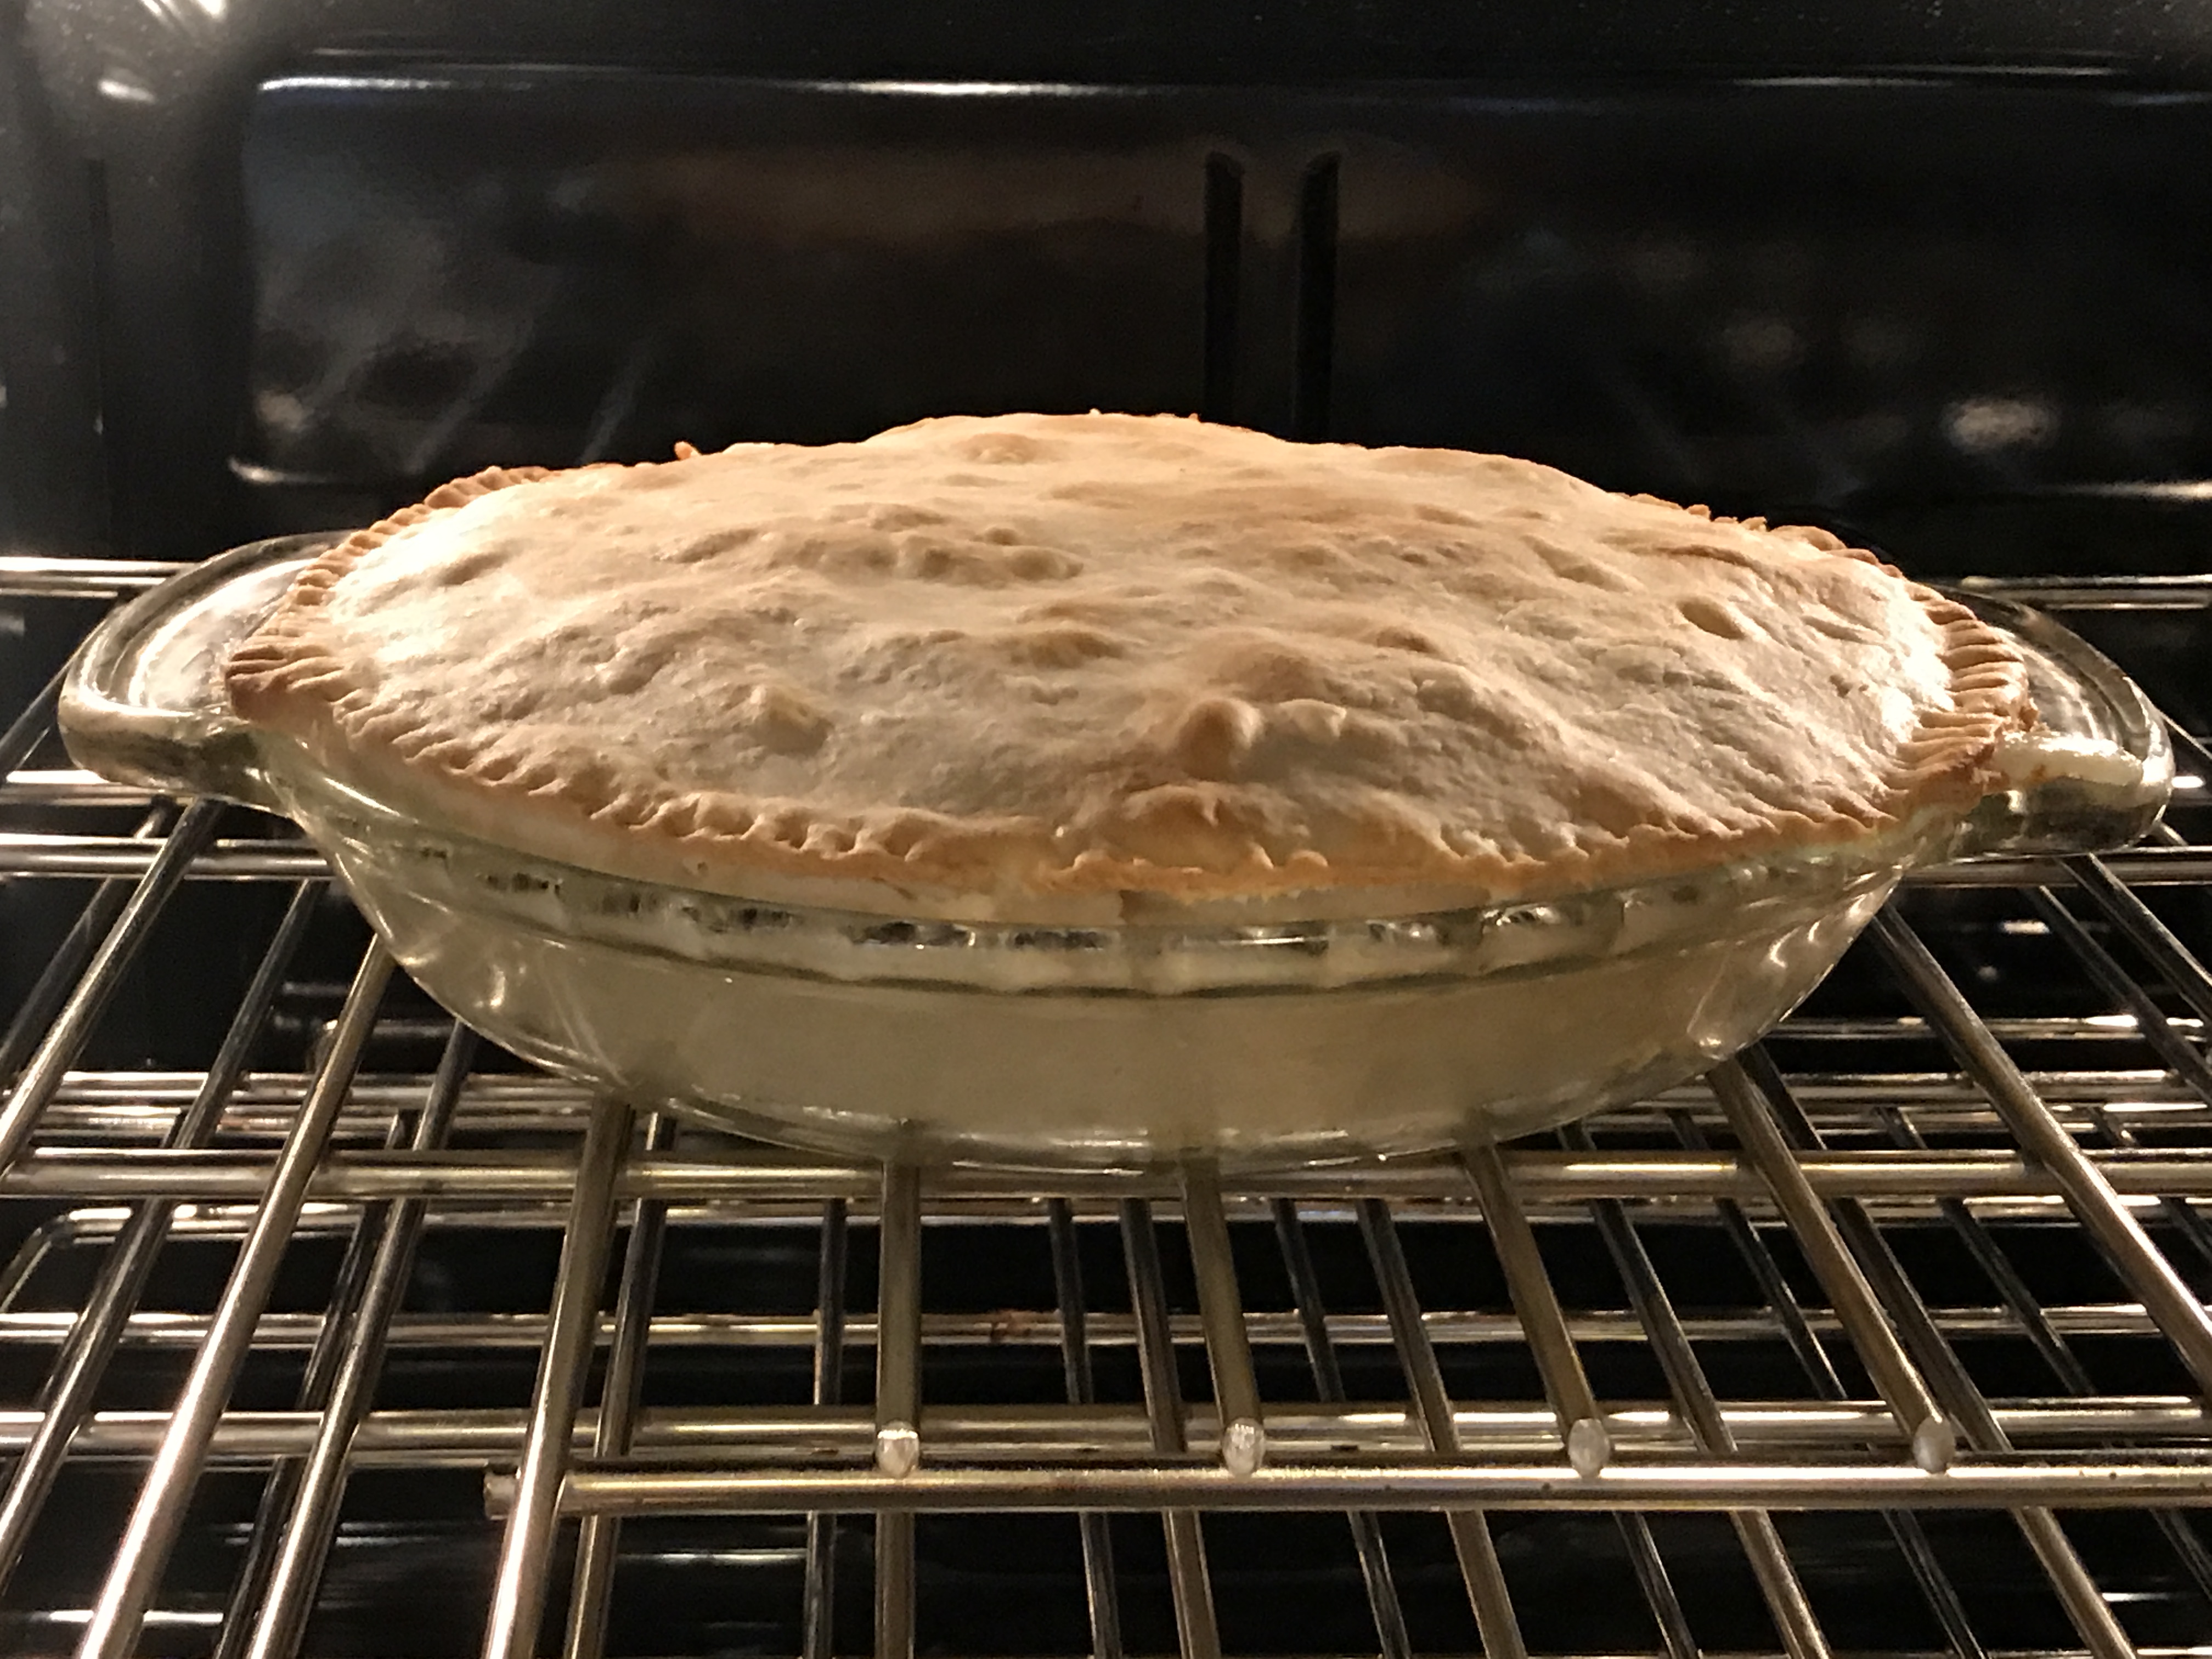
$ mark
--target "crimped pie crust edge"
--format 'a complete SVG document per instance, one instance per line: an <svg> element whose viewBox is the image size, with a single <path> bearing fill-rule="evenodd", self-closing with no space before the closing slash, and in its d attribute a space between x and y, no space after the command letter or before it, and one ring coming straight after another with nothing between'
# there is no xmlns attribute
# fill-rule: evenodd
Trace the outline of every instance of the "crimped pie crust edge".
<svg viewBox="0 0 2212 1659"><path fill-rule="evenodd" d="M1195 903L1313 893L1464 894L1469 901L1543 896L1656 877L1790 848L1873 838L1923 807L1971 805L1996 781L1990 758L2002 738L2032 724L2024 668L2012 647L1965 607L1915 582L1905 589L1937 630L1954 708L1926 709L1865 810L1768 811L1753 827L1724 838L1646 823L1616 832L1585 824L1567 854L1467 854L1412 834L1381 840L1356 860L1305 849L1278 861L1201 790L1192 790L1178 833L1208 853L1203 864L1174 865L1066 844L1048 829L1024 820L962 817L893 805L865 814L824 814L796 799L732 803L635 775L610 788L611 770L592 777L488 762L489 738L417 720L402 724L316 631L332 591L367 554L404 531L459 510L481 496L557 476L553 468L492 468L455 481L337 544L309 563L266 621L231 654L222 675L234 708L250 723L295 738L331 773L426 808L462 831L504 847L623 875L739 893L763 881L787 897L794 880L850 893L866 884L953 902L969 895L993 915L1037 902L1122 893ZM1792 531L1796 539L1899 576L1874 556L1818 531Z"/></svg>

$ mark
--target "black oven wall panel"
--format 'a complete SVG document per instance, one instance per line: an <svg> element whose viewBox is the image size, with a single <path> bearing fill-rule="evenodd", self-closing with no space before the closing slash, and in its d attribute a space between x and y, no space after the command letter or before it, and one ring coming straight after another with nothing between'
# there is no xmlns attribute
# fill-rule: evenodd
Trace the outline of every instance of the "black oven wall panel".
<svg viewBox="0 0 2212 1659"><path fill-rule="evenodd" d="M2087 88L1796 83L1549 96L1492 91L1404 95L771 85L686 76L439 72L392 82L341 71L270 82L257 95L244 152L252 306L243 369L249 394L233 465L275 529L349 518L483 464L660 456L673 441L841 440L941 410L1112 408L1195 412L1304 437L1462 446L1536 456L1609 483L1736 508L1877 518L1905 504L2205 475L2212 455L2212 317L2203 292L2212 199L2178 158L2212 152L2212 100Z"/></svg>
<svg viewBox="0 0 2212 1659"><path fill-rule="evenodd" d="M93 247L83 166L56 125L30 60L13 40L0 35L0 554L83 554L107 543L106 486L100 421Z"/></svg>
<svg viewBox="0 0 2212 1659"><path fill-rule="evenodd" d="M26 0L0 98L0 179L10 181L0 259L45 280L46 313L0 332L23 415L1 410L0 496L11 536L87 538L131 553L185 556L264 531L349 521L475 465L659 455L672 441L845 437L942 409L1125 407L1198 412L1296 434L1514 448L1622 485L1887 526L1948 500L2203 476L2212 435L2205 274L2212 14L2154 6L1814 6L1737 17L1723 9L1362 4L1208 6L568 5ZM56 338L69 356L42 387L28 361Z"/></svg>

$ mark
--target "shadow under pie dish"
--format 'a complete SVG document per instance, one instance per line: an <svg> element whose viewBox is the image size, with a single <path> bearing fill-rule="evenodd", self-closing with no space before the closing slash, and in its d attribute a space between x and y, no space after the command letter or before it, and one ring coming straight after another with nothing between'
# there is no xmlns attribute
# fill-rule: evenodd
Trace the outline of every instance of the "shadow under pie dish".
<svg viewBox="0 0 2212 1659"><path fill-rule="evenodd" d="M1200 1148L1254 1162L1393 1152L1528 1130L1687 1078L1754 1037L1808 994L1911 865L1978 850L2117 846L2154 823L2172 773L2161 726L2123 676L2045 618L1936 594L1830 536L1613 495L1528 462L1455 452L1302 445L1169 416L947 417L836 447L754 445L656 465L483 473L360 533L241 548L124 607L86 646L64 691L64 727L81 763L117 778L241 799L296 818L426 990L516 1052L630 1096L811 1146L1033 1164L1120 1163Z"/></svg>

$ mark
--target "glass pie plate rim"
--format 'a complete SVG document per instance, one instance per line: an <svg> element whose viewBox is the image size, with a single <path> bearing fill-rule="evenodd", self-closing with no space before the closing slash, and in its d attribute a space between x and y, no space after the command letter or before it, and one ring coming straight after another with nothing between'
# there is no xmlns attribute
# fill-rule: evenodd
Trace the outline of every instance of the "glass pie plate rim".
<svg viewBox="0 0 2212 1659"><path fill-rule="evenodd" d="M1053 926L881 915L613 877L477 840L327 775L303 750L245 728L222 702L216 665L324 538L295 538L234 550L119 607L89 638L64 679L61 723L80 764L155 791L219 795L297 819L404 967L437 1001L516 1054L642 1104L811 1151L1042 1170L1140 1165L1200 1152L1231 1165L1277 1169L1405 1154L1530 1132L1687 1079L1767 1030L1819 981L1911 866L1976 850L2084 851L2124 843L2155 822L2172 775L2163 728L2138 690L2066 630L2023 611L2004 617L2069 720L2112 750L2106 768L1994 793L1970 812L1937 808L1868 841L1790 849L1660 879L1450 910L1315 919Z"/></svg>
<svg viewBox="0 0 2212 1659"><path fill-rule="evenodd" d="M1273 904L1245 917L1071 922L974 920L792 900L805 878L786 880L775 896L731 893L605 872L499 844L449 825L322 768L300 744L248 727L228 709L214 669L304 562L336 538L317 532L251 543L215 556L122 605L97 627L65 672L61 720L71 753L91 770L168 792L211 793L294 818L316 840L337 827L389 845L414 841L428 862L459 862L477 896L536 927L729 969L821 975L830 979L1034 994L1164 994L1328 989L1336 985L1567 966L1658 944L1724 935L1729 919L1774 902L1802 902L1948 857L2000 851L2091 851L2133 839L2156 822L2172 772L2164 726L2132 682L2081 641L2039 613L1966 590L1955 594L2029 649L2043 702L2054 669L2070 677L2083 718L2137 763L2138 777L2118 789L2058 786L1994 793L1973 807L1930 806L1870 837L1790 845L1656 877L1456 906L1363 913L1341 892L1305 916ZM669 919L656 945L652 915Z"/></svg>

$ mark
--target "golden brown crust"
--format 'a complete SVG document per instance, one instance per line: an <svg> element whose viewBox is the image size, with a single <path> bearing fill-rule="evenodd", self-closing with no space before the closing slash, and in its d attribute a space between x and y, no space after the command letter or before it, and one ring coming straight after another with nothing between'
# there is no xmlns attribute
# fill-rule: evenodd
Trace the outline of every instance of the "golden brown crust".
<svg viewBox="0 0 2212 1659"><path fill-rule="evenodd" d="M1734 565L1826 556L1883 573L1929 623L1944 695L1920 698L1881 765L1855 787L1755 792L1729 810L1658 809L1670 756L1618 775L1593 757L1582 821L1519 836L1470 826L1437 794L1363 787L1334 841L1315 830L1316 812L1240 775L1239 762L1263 736L1305 723L1315 742L1350 743L1364 715L1323 699L1212 690L1175 703L1170 723L1123 747L1138 757L1115 775L1075 780L1060 822L1025 811L946 810L890 798L853 805L788 790L759 794L697 787L655 766L551 746L519 753L495 728L386 691L384 672L330 623L333 595L378 548L449 519L489 495L577 476L526 468L490 470L448 484L319 556L224 671L232 703L246 720L300 740L335 772L419 794L462 829L528 850L627 873L743 890L750 874L878 884L908 890L1012 897L1127 891L1198 901L1347 888L1445 890L1495 897L1661 875L1789 845L1874 835L1921 806L1969 803L1991 787L1996 745L2031 721L2023 665L1974 615L1822 532L1743 522L1709 545L1657 550ZM736 711L764 752L803 755L830 722L806 696L763 679ZM1054 663L1109 647L1078 620L1032 629L1018 648ZM1062 416L963 423L972 443L1059 442ZM1373 639L1437 655L1417 604ZM1700 629L1723 635L1742 625L1723 602L1690 599L1681 607ZM1638 497L1639 503L1718 528L1730 521ZM1358 452L1408 457L1395 470L1419 470L1440 452Z"/></svg>

